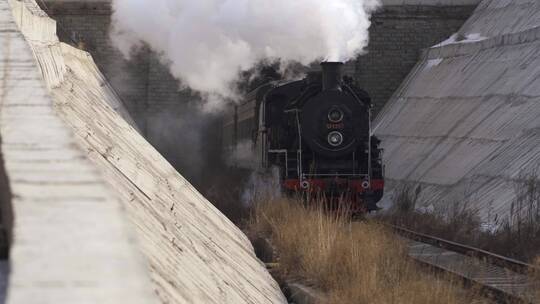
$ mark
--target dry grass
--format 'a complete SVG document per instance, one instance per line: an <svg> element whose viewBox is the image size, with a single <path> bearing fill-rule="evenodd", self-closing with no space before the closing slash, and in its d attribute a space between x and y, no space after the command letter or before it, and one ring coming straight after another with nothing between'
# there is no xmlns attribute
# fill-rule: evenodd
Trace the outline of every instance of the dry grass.
<svg viewBox="0 0 540 304"><path fill-rule="evenodd" d="M516 199L512 202L511 211L507 218L499 218L492 225L497 229L489 230L482 229L482 222L478 215L478 210L473 209L471 202L455 202L442 209L436 209L431 212L419 212L417 208L417 199L421 190L419 186L404 184L401 188L397 189L393 207L390 211L380 216L380 219L417 231L476 247L505 256L533 263L536 257L540 257L540 179L536 171L528 173L523 173L514 184Z"/></svg>
<svg viewBox="0 0 540 304"><path fill-rule="evenodd" d="M281 275L289 277L298 277L313 284L326 292L329 298L326 303L430 303L471 303L475 301L470 294L464 292L460 285L445 279L440 279L434 274L426 274L426 270L413 263L407 258L404 245L383 227L371 222L351 223L348 216L334 213L327 214L321 208L305 207L297 201L282 199L258 205L254 210L250 226L251 232L269 237L279 253L279 271Z"/></svg>
<svg viewBox="0 0 540 304"><path fill-rule="evenodd" d="M410 184L405 184L395 190L396 194L392 208L384 213L377 215L378 219L384 221L419 232L467 244L478 244L483 236L481 226L482 222L478 215L477 210L471 208L469 202L456 202L445 206L444 208L440 207L428 212L422 212L418 210L417 205L418 197L421 191L421 187Z"/></svg>
<svg viewBox="0 0 540 304"><path fill-rule="evenodd" d="M540 299L540 257L537 257L532 263L532 265L536 268L532 270L531 276L534 281L537 290L535 294L537 299Z"/></svg>

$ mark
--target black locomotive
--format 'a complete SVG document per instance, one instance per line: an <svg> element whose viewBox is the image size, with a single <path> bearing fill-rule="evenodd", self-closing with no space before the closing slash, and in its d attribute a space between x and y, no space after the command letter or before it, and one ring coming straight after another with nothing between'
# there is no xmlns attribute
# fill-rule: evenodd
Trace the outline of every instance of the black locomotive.
<svg viewBox="0 0 540 304"><path fill-rule="evenodd" d="M353 85L351 80L342 76L343 63L337 62L323 62L322 71L309 73L302 81L276 81L265 84L248 94L243 102L235 106L225 119L223 128L224 146L235 166L260 171L268 171L273 168L278 171L280 185L285 190L324 194L333 198L339 197L346 198L356 211L371 211L377 209L376 205L383 195L384 185L382 155L378 139L371 135L371 99L367 93Z"/></svg>

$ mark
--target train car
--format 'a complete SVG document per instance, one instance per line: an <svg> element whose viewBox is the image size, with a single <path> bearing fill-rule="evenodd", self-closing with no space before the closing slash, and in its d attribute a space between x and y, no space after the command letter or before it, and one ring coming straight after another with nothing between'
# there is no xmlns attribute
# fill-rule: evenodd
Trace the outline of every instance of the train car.
<svg viewBox="0 0 540 304"><path fill-rule="evenodd" d="M384 187L382 151L379 147L379 140L371 134L371 100L368 94L354 85L350 79L343 77L343 62L325 62L321 64L322 71L309 73L304 79L295 81L274 81L261 86L248 94L242 102L232 107L224 119L223 130L223 144L225 152L229 157L229 165L264 173L273 170L278 172L279 183L283 190L290 192L318 193L333 198L346 198L354 211L372 211L377 209L377 202L382 198Z"/></svg>

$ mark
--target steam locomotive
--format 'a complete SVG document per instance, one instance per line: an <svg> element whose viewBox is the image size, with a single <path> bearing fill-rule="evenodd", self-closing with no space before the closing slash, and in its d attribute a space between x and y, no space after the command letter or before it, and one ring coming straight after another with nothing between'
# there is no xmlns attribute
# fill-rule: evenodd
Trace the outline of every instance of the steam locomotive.
<svg viewBox="0 0 540 304"><path fill-rule="evenodd" d="M297 81L275 81L263 85L248 94L243 102L237 105L226 115L223 125L223 143L225 151L230 157L230 165L262 172L268 172L272 169L277 170L280 187L289 192L319 193L332 198L346 198L355 212L378 210L377 202L382 198L384 187L382 151L379 147L379 140L371 134L371 99L367 93L353 85L352 80L343 76L343 62L322 62L322 71L309 73L304 79Z"/></svg>

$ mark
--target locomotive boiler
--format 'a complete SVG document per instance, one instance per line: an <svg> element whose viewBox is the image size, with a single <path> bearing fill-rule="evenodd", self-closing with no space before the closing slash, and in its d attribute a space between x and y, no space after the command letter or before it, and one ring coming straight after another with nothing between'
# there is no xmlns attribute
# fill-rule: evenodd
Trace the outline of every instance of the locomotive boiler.
<svg viewBox="0 0 540 304"><path fill-rule="evenodd" d="M304 79L296 81L274 81L261 86L248 94L242 102L234 106L224 120L223 131L223 142L225 151L230 157L230 165L262 172L277 171L280 186L287 192L298 192L317 193L332 198L343 198L350 203L354 211L371 211L377 209L377 202L382 198L384 187L382 154L378 139L371 135L371 100L368 94L354 85L350 79L342 76L343 62L325 62L321 64L322 71L309 73Z"/></svg>

